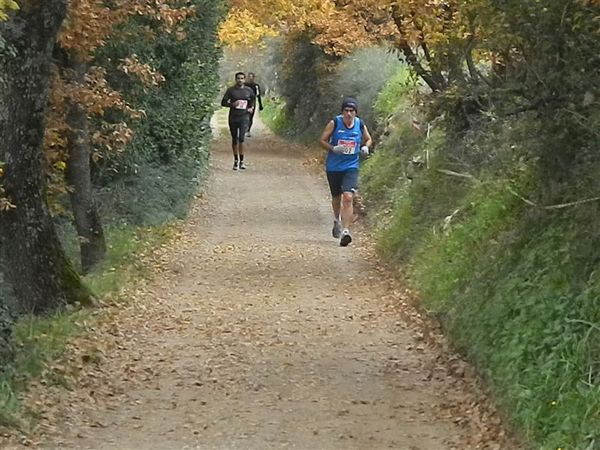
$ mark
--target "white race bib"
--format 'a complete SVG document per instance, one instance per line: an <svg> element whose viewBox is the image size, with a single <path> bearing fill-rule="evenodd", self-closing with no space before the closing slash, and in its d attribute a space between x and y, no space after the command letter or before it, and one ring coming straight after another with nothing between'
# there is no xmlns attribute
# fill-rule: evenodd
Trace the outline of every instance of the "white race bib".
<svg viewBox="0 0 600 450"><path fill-rule="evenodd" d="M344 149L343 154L348 155L354 154L355 153L356 145L354 141L353 140L349 140L339 139L338 141L338 145L340 145L344 146Z"/></svg>

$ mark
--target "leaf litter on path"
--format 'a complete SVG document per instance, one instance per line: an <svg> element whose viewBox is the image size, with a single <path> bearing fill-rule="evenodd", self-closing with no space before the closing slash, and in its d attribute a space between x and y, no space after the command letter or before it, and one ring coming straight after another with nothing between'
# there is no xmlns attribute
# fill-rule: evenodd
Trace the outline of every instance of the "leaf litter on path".
<svg viewBox="0 0 600 450"><path fill-rule="evenodd" d="M272 137L259 123L246 154L252 164L243 174L230 171L230 147L224 137L214 143L210 180L176 239L145 256L145 264L153 270L152 278L123 288L116 299L98 310L85 335L72 341L64 358L55 366L68 375L70 390L40 383L33 385L25 401L40 414L40 427L26 444L65 449L301 448L340 449L519 449L508 436L474 371L451 351L437 324L422 311L413 295L378 262L367 231L357 226L353 244L341 249L331 237L329 203L325 180L313 170L319 158L305 148Z"/></svg>

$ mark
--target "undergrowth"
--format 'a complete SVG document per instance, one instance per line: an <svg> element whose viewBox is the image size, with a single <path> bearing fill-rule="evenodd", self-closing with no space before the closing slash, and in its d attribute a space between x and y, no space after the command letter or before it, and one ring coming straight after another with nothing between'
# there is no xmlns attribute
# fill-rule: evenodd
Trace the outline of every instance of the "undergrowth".
<svg viewBox="0 0 600 450"><path fill-rule="evenodd" d="M600 279L598 275L600 267L600 205L589 203L556 209L545 209L526 199L548 197L549 184L531 154L543 150L534 117L523 116L519 120L479 124L468 134L451 136L434 126L428 134L411 127L411 117L419 117L419 110L406 106L409 98L405 89L397 85L383 90L377 102L379 118L392 118L375 154L363 168L362 179L369 219L376 230L379 251L385 258L402 267L427 310L439 319L455 347L468 358L488 382L492 392L514 429L526 439L532 448L548 450L591 450L600 448ZM574 198L591 197L585 175L567 193ZM593 170L594 165L582 166L582 172ZM552 195L564 187L554 184Z"/></svg>
<svg viewBox="0 0 600 450"><path fill-rule="evenodd" d="M58 359L64 352L69 341L81 333L88 332L93 323L92 310L71 308L46 317L25 316L20 319L13 326L16 351L14 364L0 375L0 430L18 429L25 433L32 431L36 425L36 412L25 408L19 399L31 381L37 379L48 385L58 385L69 387L67 380L60 372L52 369L50 363ZM159 227L136 228L131 226L109 229L107 233L108 251L103 265L84 277L84 282L98 299L105 299L117 293L120 288L141 279L149 277L151 272L144 262L144 257L156 247L163 244L173 238L176 226L167 224ZM74 256L77 247L72 243L66 247Z"/></svg>

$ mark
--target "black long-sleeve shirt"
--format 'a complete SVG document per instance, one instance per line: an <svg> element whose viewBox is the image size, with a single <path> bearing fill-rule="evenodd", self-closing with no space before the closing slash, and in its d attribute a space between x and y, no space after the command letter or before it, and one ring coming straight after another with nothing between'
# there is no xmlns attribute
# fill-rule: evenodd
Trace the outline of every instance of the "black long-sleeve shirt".
<svg viewBox="0 0 600 450"><path fill-rule="evenodd" d="M262 102L261 89L259 84L255 82L248 82L244 85L252 89L256 97L256 99L261 110L263 107Z"/></svg>
<svg viewBox="0 0 600 450"><path fill-rule="evenodd" d="M255 101L256 97L252 89L244 85L240 87L235 85L228 88L225 93L221 102L222 107L230 107L229 116L230 119L242 119L249 116L249 110L255 108Z"/></svg>

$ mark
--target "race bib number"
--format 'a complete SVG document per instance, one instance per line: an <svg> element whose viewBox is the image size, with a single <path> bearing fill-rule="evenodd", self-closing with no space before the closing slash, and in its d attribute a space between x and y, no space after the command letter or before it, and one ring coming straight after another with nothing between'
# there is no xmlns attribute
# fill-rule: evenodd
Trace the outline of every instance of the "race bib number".
<svg viewBox="0 0 600 450"><path fill-rule="evenodd" d="M236 109L247 109L248 105L248 101L246 100L237 100L234 105Z"/></svg>
<svg viewBox="0 0 600 450"><path fill-rule="evenodd" d="M338 145L340 145L344 146L344 149L343 154L347 155L354 154L355 152L356 146L355 141L351 140L338 139Z"/></svg>

